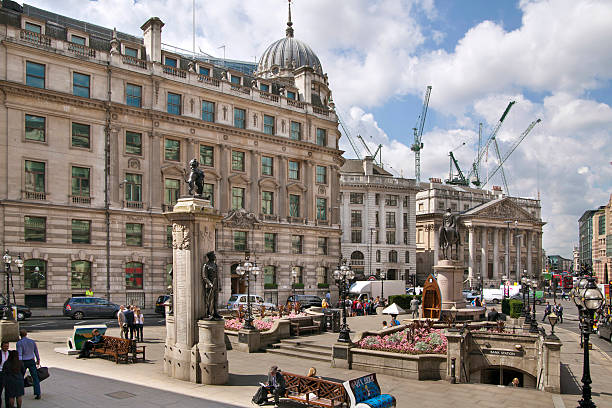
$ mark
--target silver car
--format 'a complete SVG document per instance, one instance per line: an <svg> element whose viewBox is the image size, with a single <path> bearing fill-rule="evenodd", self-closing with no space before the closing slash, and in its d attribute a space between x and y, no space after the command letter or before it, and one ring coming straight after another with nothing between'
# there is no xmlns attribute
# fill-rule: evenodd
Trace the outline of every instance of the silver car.
<svg viewBox="0 0 612 408"><path fill-rule="evenodd" d="M227 303L227 310L237 310L241 304L243 306L243 310L246 310L247 306L247 294L232 294L230 298ZM251 294L250 296L251 308L259 308L264 305L267 310L276 310L276 305L268 302L264 302L263 296L255 295Z"/></svg>

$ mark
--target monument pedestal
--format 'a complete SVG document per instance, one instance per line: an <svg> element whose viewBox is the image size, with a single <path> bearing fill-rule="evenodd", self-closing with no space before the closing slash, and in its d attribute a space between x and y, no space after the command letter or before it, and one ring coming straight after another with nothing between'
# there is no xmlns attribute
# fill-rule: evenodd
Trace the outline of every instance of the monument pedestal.
<svg viewBox="0 0 612 408"><path fill-rule="evenodd" d="M198 321L199 333L199 342L197 346L199 351L198 357L199 361L196 367L200 368L200 374L201 383L211 385L218 385L225 384L228 380L228 367L227 354L224 336L224 320L211 320L206 319Z"/></svg>
<svg viewBox="0 0 612 408"><path fill-rule="evenodd" d="M442 303L441 318L446 315L450 314L453 307L456 309L455 321L483 320L485 317L486 308L467 305L462 293L463 286L464 267L462 261L448 260L440 260L434 267L437 277L437 281L440 291Z"/></svg>
<svg viewBox="0 0 612 408"><path fill-rule="evenodd" d="M18 321L14 320L0 320L0 339L3 341L15 342L19 340L19 325Z"/></svg>

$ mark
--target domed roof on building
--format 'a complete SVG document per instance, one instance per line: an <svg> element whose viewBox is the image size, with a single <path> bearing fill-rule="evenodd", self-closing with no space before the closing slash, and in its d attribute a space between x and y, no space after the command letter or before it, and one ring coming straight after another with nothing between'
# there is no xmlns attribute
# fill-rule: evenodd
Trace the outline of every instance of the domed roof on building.
<svg viewBox="0 0 612 408"><path fill-rule="evenodd" d="M280 69L289 69L291 70L306 66L313 68L315 72L323 75L323 71L318 57L307 44L295 38L291 20L291 10L289 4L289 15L287 24L286 35L285 37L271 44L264 52L259 62L258 71L262 72L271 70L275 65Z"/></svg>

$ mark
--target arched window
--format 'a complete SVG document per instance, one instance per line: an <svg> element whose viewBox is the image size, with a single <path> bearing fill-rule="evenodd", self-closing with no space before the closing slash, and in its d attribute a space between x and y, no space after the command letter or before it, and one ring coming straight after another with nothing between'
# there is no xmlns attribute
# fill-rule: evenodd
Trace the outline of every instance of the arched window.
<svg viewBox="0 0 612 408"><path fill-rule="evenodd" d="M328 268L322 267L317 267L316 270L317 284L319 288L325 288L329 286L328 282L327 269Z"/></svg>
<svg viewBox="0 0 612 408"><path fill-rule="evenodd" d="M295 286L295 287L299 289L304 287L303 278L303 271L302 267L298 266L294 266L292 267L291 276L291 281Z"/></svg>
<svg viewBox="0 0 612 408"><path fill-rule="evenodd" d="M24 281L25 289L46 289L46 278L47 264L45 260L39 259L32 259L24 261Z"/></svg>
<svg viewBox="0 0 612 408"><path fill-rule="evenodd" d="M390 250L388 254L388 262L393 263L397 263L397 251L393 250Z"/></svg>
<svg viewBox="0 0 612 408"><path fill-rule="evenodd" d="M275 266L267 265L269 266L264 266L263 270L264 280L264 288L267 289L275 289L279 286L277 286L276 277L276 268Z"/></svg>
<svg viewBox="0 0 612 408"><path fill-rule="evenodd" d="M125 269L126 289L143 289L143 264L139 262L127 262Z"/></svg>
<svg viewBox="0 0 612 408"><path fill-rule="evenodd" d="M91 289L91 262L84 260L80 260L71 262L71 289Z"/></svg>
<svg viewBox="0 0 612 408"><path fill-rule="evenodd" d="M358 251L355 251L351 253L351 264L354 265L363 265L364 255L362 252ZM359 262L354 262L354 261L358 261Z"/></svg>

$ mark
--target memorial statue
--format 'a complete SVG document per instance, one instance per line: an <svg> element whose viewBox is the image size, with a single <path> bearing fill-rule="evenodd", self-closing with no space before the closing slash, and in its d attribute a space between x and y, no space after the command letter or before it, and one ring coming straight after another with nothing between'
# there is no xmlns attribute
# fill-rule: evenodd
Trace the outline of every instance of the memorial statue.
<svg viewBox="0 0 612 408"><path fill-rule="evenodd" d="M204 286L204 297L205 309L204 318L207 318L211 320L218 320L223 318L219 314L217 309L219 290L219 286L218 267L216 263L216 257L214 251L211 251L206 254L207 261L202 268L202 278Z"/></svg>
<svg viewBox="0 0 612 408"><path fill-rule="evenodd" d="M192 159L189 163L191 170L188 180L185 181L189 186L189 194L195 196L193 197L202 198L204 177L204 172L199 168L199 164L196 159ZM195 194L193 193L195 188Z"/></svg>
<svg viewBox="0 0 612 408"><path fill-rule="evenodd" d="M440 228L439 233L439 246L443 252L443 259L448 260L452 259L452 246L455 245L455 256L458 260L458 249L460 241L460 237L458 229L457 217L453 215L449 207L443 217L443 224ZM447 252L450 247L450 254Z"/></svg>

